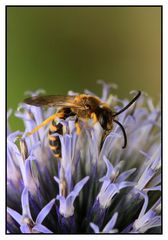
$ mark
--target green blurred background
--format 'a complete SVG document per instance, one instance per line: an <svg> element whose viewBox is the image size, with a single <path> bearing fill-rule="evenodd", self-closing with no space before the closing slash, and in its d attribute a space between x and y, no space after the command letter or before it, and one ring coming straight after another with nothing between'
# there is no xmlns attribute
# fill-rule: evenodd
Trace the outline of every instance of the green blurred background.
<svg viewBox="0 0 168 240"><path fill-rule="evenodd" d="M121 97L129 97L130 90L135 89L140 89L147 92L157 101L160 95L161 75L161 7L7 7L7 107L16 110L18 103L22 101L24 97L24 92L28 90L35 90L42 88L46 90L48 94L60 94L65 95L68 90L73 90L81 93L85 88L100 94L101 86L96 84L96 80L103 79L108 82L118 83L119 89L114 91ZM12 115L10 122L12 129L22 128L21 121Z"/></svg>

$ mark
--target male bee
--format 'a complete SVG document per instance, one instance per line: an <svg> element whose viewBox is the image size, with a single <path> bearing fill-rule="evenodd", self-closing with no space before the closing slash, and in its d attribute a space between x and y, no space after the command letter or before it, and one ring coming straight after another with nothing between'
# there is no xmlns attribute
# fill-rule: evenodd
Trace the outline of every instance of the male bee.
<svg viewBox="0 0 168 240"><path fill-rule="evenodd" d="M49 135L49 146L53 153L56 158L61 158L61 145L60 140L58 136L54 136L53 134L58 133L63 135L63 128L62 124L57 122L58 119L65 119L71 116L76 116L75 124L76 126L77 134L81 133L80 132L80 128L79 121L84 121L88 119L92 119L95 123L98 121L104 130L104 136L102 140L108 135L113 128L113 123L118 124L123 132L124 140L123 148L125 148L127 144L127 137L124 128L120 122L115 119L116 116L120 114L132 105L139 97L141 93L139 90L137 94L124 108L117 112L113 112L108 104L104 103L97 97L90 95L82 94L75 96L57 96L53 95L43 96L36 96L28 98L24 100L25 103L30 105L37 106L57 107L60 109L56 113L48 118L38 126L33 129L33 130L27 134L31 135L39 129L50 122L51 122L48 137Z"/></svg>

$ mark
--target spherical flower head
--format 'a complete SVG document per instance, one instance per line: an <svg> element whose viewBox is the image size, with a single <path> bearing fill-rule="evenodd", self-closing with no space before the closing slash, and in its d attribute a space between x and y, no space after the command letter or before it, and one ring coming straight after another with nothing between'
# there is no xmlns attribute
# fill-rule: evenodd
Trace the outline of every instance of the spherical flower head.
<svg viewBox="0 0 168 240"><path fill-rule="evenodd" d="M8 122L7 140L7 233L43 233L50 234L57 233L61 234L68 233L132 233L161 233L161 172L160 105L154 106L151 98L144 93L124 111L120 110L130 103L128 99L121 99L114 95L110 94L111 88L116 89L116 85L99 80L103 90L100 100L109 106L114 113L122 112L114 117L112 130L105 134L104 129L96 118L84 120L80 119L80 128L77 132L76 115L70 116L64 119L57 119L57 125L62 126L63 132L56 131L52 136L60 142L60 157L55 157L50 149L48 140L49 124L47 124L30 136L26 135L33 129L58 110L52 107L48 108L36 107L21 103L15 115L23 121L25 128L23 132L19 131L12 132ZM42 90L35 92L27 92L31 96L42 94ZM85 89L85 94L96 96L93 92ZM127 136L127 148L122 148L124 140ZM10 109L7 116L9 122L12 113ZM79 95L70 90L69 95Z"/></svg>

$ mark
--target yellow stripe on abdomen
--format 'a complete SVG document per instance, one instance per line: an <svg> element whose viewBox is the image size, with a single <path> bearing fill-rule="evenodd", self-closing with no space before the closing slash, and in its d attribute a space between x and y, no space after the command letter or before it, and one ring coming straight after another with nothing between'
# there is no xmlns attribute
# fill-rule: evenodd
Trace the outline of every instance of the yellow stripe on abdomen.
<svg viewBox="0 0 168 240"><path fill-rule="evenodd" d="M49 146L53 154L56 158L61 158L61 143L59 137L60 136L54 136L53 134L59 133L57 134L62 134L63 130L63 128L62 124L58 123L57 125L55 121L53 121L50 127L48 135L49 141Z"/></svg>

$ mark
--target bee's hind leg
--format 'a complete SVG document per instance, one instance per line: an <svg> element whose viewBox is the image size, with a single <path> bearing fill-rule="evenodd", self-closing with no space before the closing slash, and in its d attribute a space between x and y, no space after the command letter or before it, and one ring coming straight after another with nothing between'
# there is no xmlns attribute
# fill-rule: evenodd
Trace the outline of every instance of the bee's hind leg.
<svg viewBox="0 0 168 240"><path fill-rule="evenodd" d="M27 133L27 136L31 136L33 134L41 128L47 124L52 121L56 118L61 118L65 115L63 113L59 112L57 113L56 113L45 120L39 125L37 126L33 129L32 130L32 131Z"/></svg>

